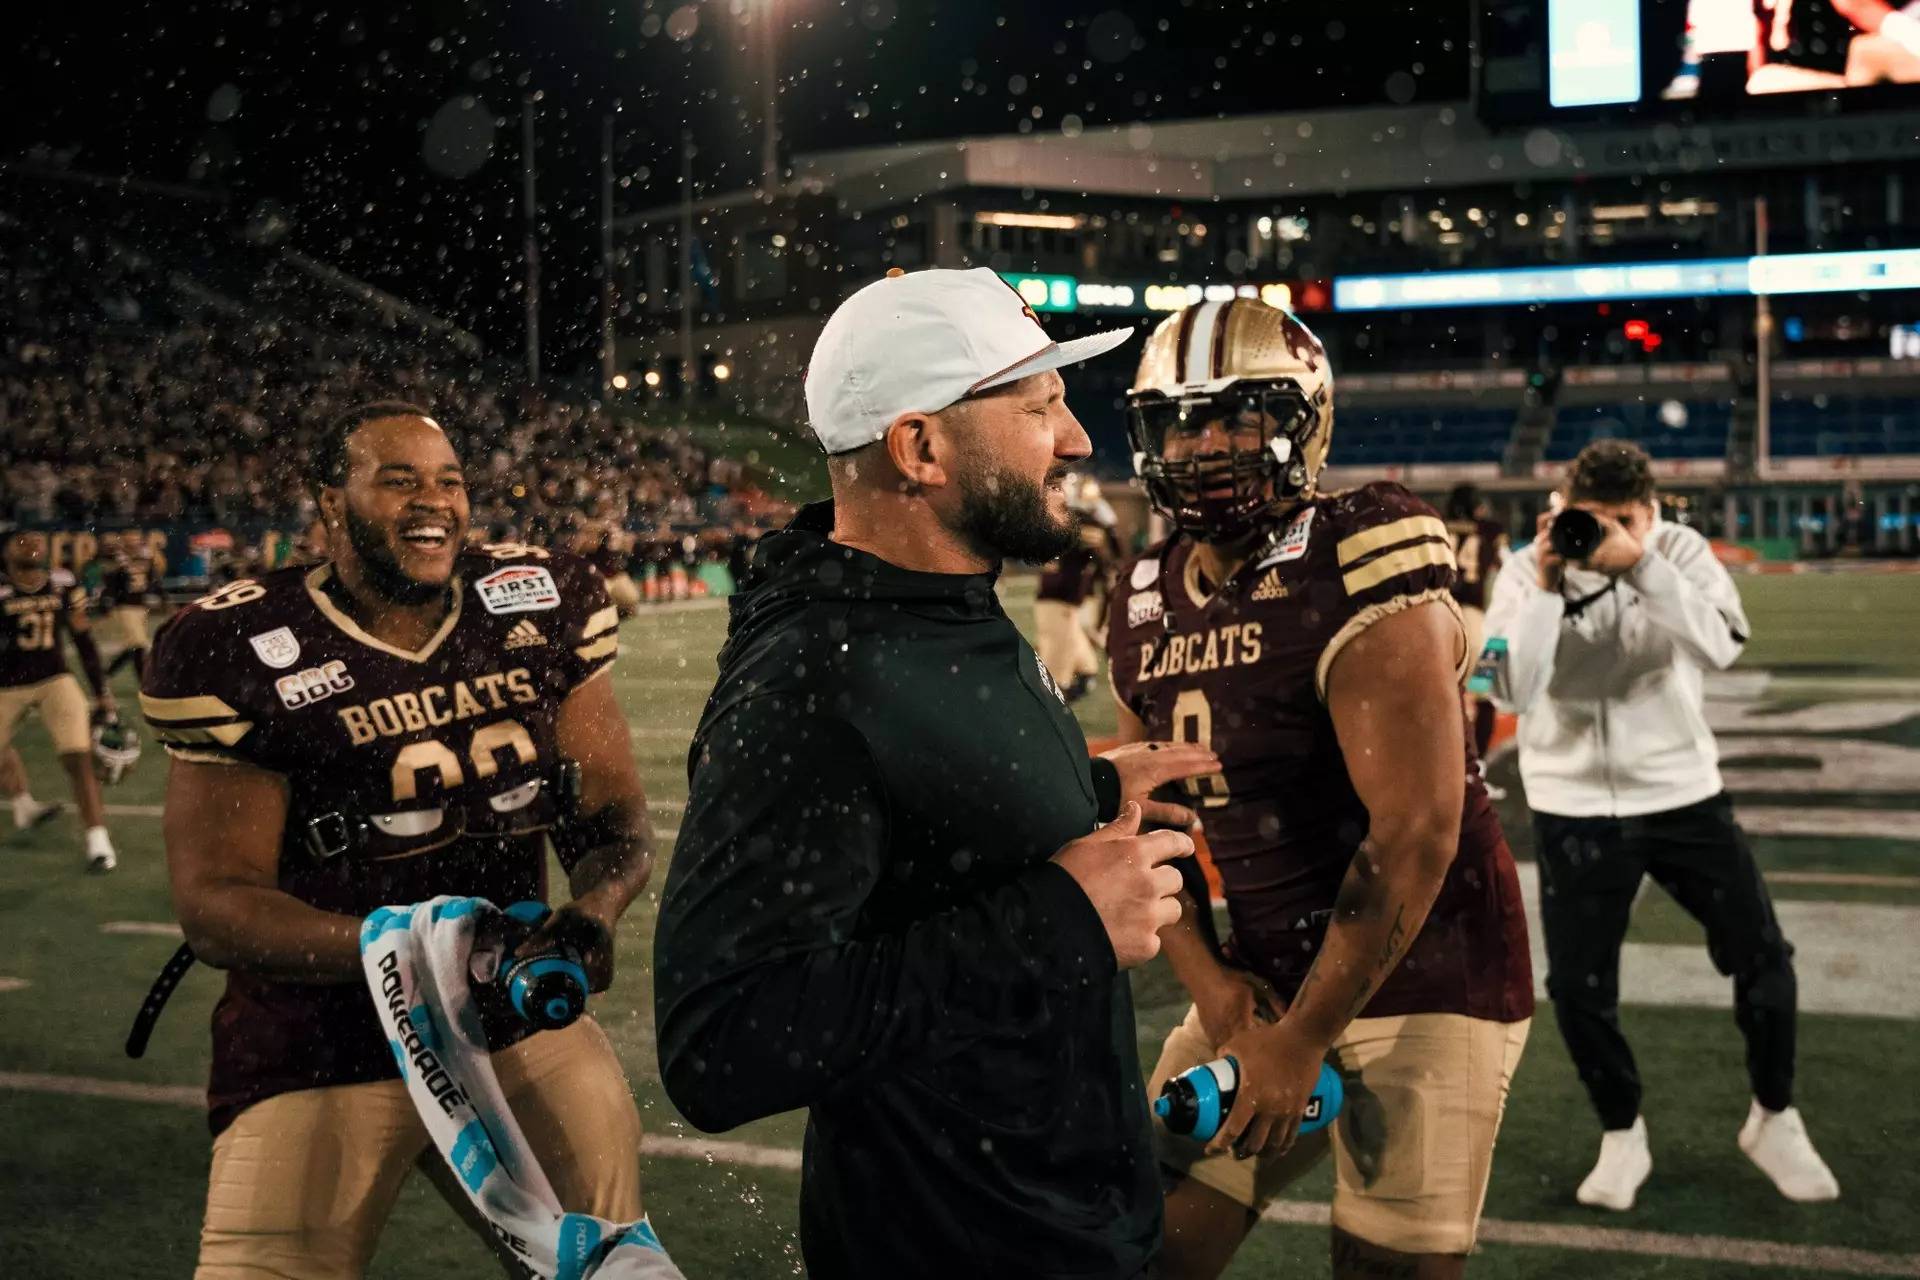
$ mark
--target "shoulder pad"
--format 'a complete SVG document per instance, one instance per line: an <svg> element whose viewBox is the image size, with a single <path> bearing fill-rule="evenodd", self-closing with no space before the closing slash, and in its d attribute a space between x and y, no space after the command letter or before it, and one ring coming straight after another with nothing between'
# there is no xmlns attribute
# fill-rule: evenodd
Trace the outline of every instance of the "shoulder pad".
<svg viewBox="0 0 1920 1280"><path fill-rule="evenodd" d="M1455 567L1452 533L1432 508L1403 486L1389 482L1375 482L1336 496L1329 512L1336 537L1335 556L1348 596L1362 600L1450 583Z"/></svg>

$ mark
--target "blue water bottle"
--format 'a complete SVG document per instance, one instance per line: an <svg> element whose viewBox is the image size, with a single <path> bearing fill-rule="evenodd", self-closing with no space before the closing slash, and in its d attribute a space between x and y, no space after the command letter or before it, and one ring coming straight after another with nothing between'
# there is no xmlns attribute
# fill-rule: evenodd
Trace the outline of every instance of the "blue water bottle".
<svg viewBox="0 0 1920 1280"><path fill-rule="evenodd" d="M1194 1067L1166 1081L1152 1108L1169 1132L1203 1143L1217 1135L1237 1096L1239 1070L1237 1060L1231 1055ZM1318 1080L1304 1110L1299 1130L1304 1135L1327 1127L1338 1115L1344 1102L1343 1080L1330 1064L1323 1062Z"/></svg>
<svg viewBox="0 0 1920 1280"><path fill-rule="evenodd" d="M554 950L523 956L508 954L495 981L505 990L516 1013L532 1027L541 1030L556 1030L572 1024L585 1011L590 983L580 957L572 948L562 943ZM529 901L515 904L505 910L507 915L531 928L537 928L550 912L543 903Z"/></svg>

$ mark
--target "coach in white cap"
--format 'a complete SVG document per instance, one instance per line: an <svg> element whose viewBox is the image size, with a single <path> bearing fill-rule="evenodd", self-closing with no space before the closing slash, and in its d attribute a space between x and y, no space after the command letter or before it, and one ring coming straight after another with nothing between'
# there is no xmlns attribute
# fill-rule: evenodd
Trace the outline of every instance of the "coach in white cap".
<svg viewBox="0 0 1920 1280"><path fill-rule="evenodd" d="M1094 762L1052 679L1001 609L993 585L1003 558L1047 561L1078 540L1061 481L1090 443L1064 402L1059 368L1119 346L1126 330L1057 343L991 270L890 273L858 292L827 321L806 377L810 418L828 453L834 495L760 543L733 612L719 677L690 753L691 794L662 905L656 944L657 1021L664 1082L675 1105L700 1128L719 1131L779 1111L808 1107L801 1236L811 1276L1139 1276L1159 1249L1161 1204L1125 969L1147 961L1178 910L1179 873L1166 863L1193 848L1179 831L1140 832L1141 820L1187 827L1192 813L1146 799L1155 786L1220 767L1203 747L1138 744Z"/></svg>

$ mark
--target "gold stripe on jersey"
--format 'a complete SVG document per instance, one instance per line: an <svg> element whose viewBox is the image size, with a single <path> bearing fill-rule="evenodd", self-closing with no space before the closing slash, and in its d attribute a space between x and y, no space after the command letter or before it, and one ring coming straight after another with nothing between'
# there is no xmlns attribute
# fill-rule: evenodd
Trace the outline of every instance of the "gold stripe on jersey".
<svg viewBox="0 0 1920 1280"><path fill-rule="evenodd" d="M231 723L191 728L166 725L155 725L156 735L163 744L171 745L204 744L211 743L229 747L235 746L253 727L251 721L238 721Z"/></svg>
<svg viewBox="0 0 1920 1280"><path fill-rule="evenodd" d="M578 658L583 661L590 662L614 656L618 652L619 642L617 634L610 634L575 649Z"/></svg>
<svg viewBox="0 0 1920 1280"><path fill-rule="evenodd" d="M1390 553L1346 573L1343 580L1348 595L1356 595L1389 579L1432 566L1456 568L1451 546L1444 541L1426 541Z"/></svg>
<svg viewBox="0 0 1920 1280"><path fill-rule="evenodd" d="M1445 524L1435 516L1422 514L1410 516L1367 529L1341 540L1337 546L1337 559L1342 566L1346 566L1371 552L1393 544L1428 537L1450 542L1451 537Z"/></svg>
<svg viewBox="0 0 1920 1280"><path fill-rule="evenodd" d="M619 620L618 610L613 606L608 606L593 614L586 622L582 631L582 640L589 640L610 629L617 627Z"/></svg>
<svg viewBox="0 0 1920 1280"><path fill-rule="evenodd" d="M146 718L157 726L164 723L209 720L239 720L240 713L216 696L206 695L172 698L155 696L142 692L139 696L141 708Z"/></svg>
<svg viewBox="0 0 1920 1280"><path fill-rule="evenodd" d="M198 749L169 743L162 739L162 744L171 758L188 762L229 766L238 765L244 763L235 756L216 751Z"/></svg>

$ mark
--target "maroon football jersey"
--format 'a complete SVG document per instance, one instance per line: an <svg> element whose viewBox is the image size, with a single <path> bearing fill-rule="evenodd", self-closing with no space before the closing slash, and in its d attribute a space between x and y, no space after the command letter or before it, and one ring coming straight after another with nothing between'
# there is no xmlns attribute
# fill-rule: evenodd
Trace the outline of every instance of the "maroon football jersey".
<svg viewBox="0 0 1920 1280"><path fill-rule="evenodd" d="M545 833L553 818L556 714L570 692L611 664L617 654L617 617L598 574L578 558L508 543L461 555L448 619L419 651L405 652L368 635L341 609L330 564L288 569L233 583L183 609L156 634L140 701L157 737L179 760L256 766L286 776L290 806L279 858L279 885L285 892L320 909L360 917L381 906L410 904L443 894L479 896L501 905L544 897ZM360 985L302 985L234 971L215 1013L210 1105L215 1132L251 1103L295 1089L394 1077L395 1063L371 1003Z"/></svg>
<svg viewBox="0 0 1920 1280"><path fill-rule="evenodd" d="M42 575L40 582L30 589L23 589L11 579L0 573L0 610L5 614L0 626L0 688L38 684L67 672L64 645L74 613L85 608L86 593L68 570L54 569Z"/></svg>
<svg viewBox="0 0 1920 1280"><path fill-rule="evenodd" d="M1289 1000L1317 954L1342 880L1370 822L1351 782L1324 698L1326 674L1342 648L1373 621L1419 602L1452 601L1453 551L1447 528L1431 509L1399 485L1380 483L1315 499L1286 517L1225 585L1207 595L1189 540L1177 537L1122 568L1111 607L1109 646L1115 694L1146 726L1149 738L1209 743L1225 763L1222 773L1185 784L1205 823L1207 843L1226 890L1233 959L1270 979ZM1469 771L1459 851L1422 932L1362 1016L1448 1011L1506 1022L1530 1016L1532 986L1524 915L1514 866L1480 779Z"/></svg>
<svg viewBox="0 0 1920 1280"><path fill-rule="evenodd" d="M144 556L110 559L102 562L100 602L103 608L127 608L148 607L159 603L158 580L152 561Z"/></svg>
<svg viewBox="0 0 1920 1280"><path fill-rule="evenodd" d="M1456 520L1449 523L1448 530L1454 545L1457 568L1453 589L1454 598L1464 608L1485 609L1492 582L1507 557L1507 536L1503 527L1492 520Z"/></svg>

